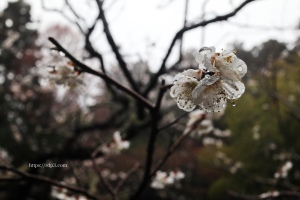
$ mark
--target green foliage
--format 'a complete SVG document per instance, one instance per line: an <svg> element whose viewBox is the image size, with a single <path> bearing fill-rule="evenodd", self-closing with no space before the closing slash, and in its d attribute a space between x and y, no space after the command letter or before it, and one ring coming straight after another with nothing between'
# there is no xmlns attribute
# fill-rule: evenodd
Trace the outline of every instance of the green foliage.
<svg viewBox="0 0 300 200"><path fill-rule="evenodd" d="M210 186L209 193L210 199L222 199L221 197L226 195L229 189L235 188L236 191L247 194L258 194L266 192L273 187L256 182L256 178L269 179L274 177L274 174L285 161L291 160L294 166L287 179L294 184L299 184L299 180L296 178L297 170L299 163L300 141L299 132L300 128L299 117L300 92L299 87L300 59L299 54L296 49L290 52L289 51L284 59L279 52L285 49L281 44L277 46L277 41L270 41L263 44L264 48L258 51L258 55L264 56L267 63L260 71L252 71L251 76L247 76L246 87L246 91L240 99L236 102L236 107L230 106L226 109L225 116L222 123L227 125L232 132L232 136L229 142L222 148L214 152L211 151L199 157L203 161L207 161L216 166L228 170L228 176L219 178ZM231 161L231 167L236 160L242 163L242 168L236 173L230 175L230 166L216 162L217 151L222 151ZM274 56L271 61L265 58L272 54ZM272 50L272 45L276 46Z"/></svg>

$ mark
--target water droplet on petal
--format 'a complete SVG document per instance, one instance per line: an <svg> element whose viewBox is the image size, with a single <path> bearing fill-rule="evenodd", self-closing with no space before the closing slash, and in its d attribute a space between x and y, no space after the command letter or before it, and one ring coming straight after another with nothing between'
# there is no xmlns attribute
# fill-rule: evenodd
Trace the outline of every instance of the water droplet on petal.
<svg viewBox="0 0 300 200"><path fill-rule="evenodd" d="M240 73L243 69L242 66L240 66L237 68Z"/></svg>

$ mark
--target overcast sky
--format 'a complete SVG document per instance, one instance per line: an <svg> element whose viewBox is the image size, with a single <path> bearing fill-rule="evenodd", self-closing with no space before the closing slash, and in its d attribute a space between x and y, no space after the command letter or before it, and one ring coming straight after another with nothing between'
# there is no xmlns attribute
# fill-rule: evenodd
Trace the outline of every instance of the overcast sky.
<svg viewBox="0 0 300 200"><path fill-rule="evenodd" d="M105 0L106 14L114 37L116 41L121 48L122 53L128 56L130 56L126 58L136 60L139 56L151 63L152 69L156 69L161 61L177 30L182 27L185 4L186 0ZM217 49L225 48L234 41L243 42L245 47L249 49L256 45L271 38L288 43L293 43L299 35L299 31L295 30L300 18L300 0L258 0L251 3L244 8L234 17L227 22L222 22L211 24L205 28L205 39L203 45L201 41L203 31L200 28L189 32L184 37L184 49L199 49L202 45L207 46L216 46ZM56 24L69 24L60 14L43 11L41 4L41 0L25 0L32 5L32 13L34 21L40 21L36 27L42 31L51 25ZM205 8L206 14L205 19L210 19L217 15L225 14L231 11L243 1L241 0L208 0ZM92 23L97 14L96 6L93 0L69 0L79 14L86 19L88 26ZM199 22L202 14L202 5L207 0L189 0L188 15L188 23ZM94 45L103 53L109 52L110 49L105 40L105 36L102 33L101 24L100 22L98 28L93 36ZM47 8L60 8L61 10L64 0L45 0ZM0 11L8 4L5 0L0 0ZM65 8L64 13L71 17L71 13ZM250 26L247 28L241 28L238 24ZM278 30L275 28L282 28L285 30Z"/></svg>

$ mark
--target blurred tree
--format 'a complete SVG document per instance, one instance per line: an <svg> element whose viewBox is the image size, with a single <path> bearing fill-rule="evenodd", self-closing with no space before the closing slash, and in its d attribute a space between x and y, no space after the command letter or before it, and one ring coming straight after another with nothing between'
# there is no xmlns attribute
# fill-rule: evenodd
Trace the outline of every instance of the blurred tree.
<svg viewBox="0 0 300 200"><path fill-rule="evenodd" d="M298 76L300 72L300 56L293 50L287 52L285 45L274 40L263 43L260 47L254 48L254 53L257 49L256 55L249 63L257 62L259 66L263 66L258 70L252 71L251 77L247 81L246 91L244 95L238 102L234 102L238 108L228 107L223 121L233 133L232 137L228 144L221 149L214 151L205 150L202 159L227 172L227 176L224 176L211 185L209 193L210 199L229 199L226 193L230 190L238 191L242 194L251 194L255 195L274 190L292 190L292 185L299 185L300 181L299 176L299 147L300 141L298 135L300 127L300 97ZM287 178L276 180L273 176L287 160L293 162L293 167ZM234 163L240 162L239 167L232 171ZM251 53L244 50L241 51L246 55ZM297 197L287 197L284 199L297 199Z"/></svg>

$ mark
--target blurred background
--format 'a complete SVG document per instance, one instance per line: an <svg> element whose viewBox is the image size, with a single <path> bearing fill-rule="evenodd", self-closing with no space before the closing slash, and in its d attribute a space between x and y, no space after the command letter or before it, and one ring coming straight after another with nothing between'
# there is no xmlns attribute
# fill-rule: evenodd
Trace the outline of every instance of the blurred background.
<svg viewBox="0 0 300 200"><path fill-rule="evenodd" d="M46 39L50 36L56 39L70 52L93 69L100 70L103 61L107 73L125 85L130 85L124 77L104 33L101 20L97 20L99 11L94 0L57 0L53 1L33 0L6 1L1 0L0 8L0 165L9 165L32 174L41 175L76 186L81 187L103 199L110 199L108 192L103 188L92 167L90 155L100 145L110 142L114 131L119 130L125 138L131 142L130 149L121 154L103 158L99 153L97 161L103 174L111 184L115 185L136 162L144 163L147 142L151 124L148 111L140 108L132 98L97 78L86 74L81 75L82 85L74 90L50 84L42 72L57 61L52 59L51 49L53 45ZM226 21L217 22L187 32L176 44L167 63L166 73L161 76L169 84L175 74L189 68L198 68L194 56L202 46L214 46L218 49L237 50L237 56L246 62L249 71L242 80L246 86L246 91L238 101L228 105L224 113L209 118L214 128L206 134L195 134L187 139L163 167L165 171L179 169L185 173L185 179L172 187L161 190L147 189L141 199L216 200L229 199L249 199L251 195L262 195L272 191L278 191L285 195L273 198L280 199L300 199L300 100L300 36L300 0L257 0L248 4L233 17ZM118 48L127 64L129 70L141 91L145 89L152 74L158 70L174 36L181 28L231 12L243 2L239 0L165 0L161 1L115 0L106 0L103 5L109 26ZM161 158L172 141L180 136L186 127L189 116L179 109L166 91L159 118L159 128L182 116L176 124L162 130L158 137L154 160ZM0 199L45 199L61 199L53 194L53 188L47 184L38 184L33 181L5 181L15 175L3 169L0 173ZM137 171L135 176L127 178L128 183L120 191L119 199L127 199L136 189L142 178L142 172ZM28 163L57 163L68 164L68 168L29 168ZM156 101L158 85L146 97L152 102ZM286 175L284 167L286 163L293 163ZM69 191L69 196L76 195Z"/></svg>

